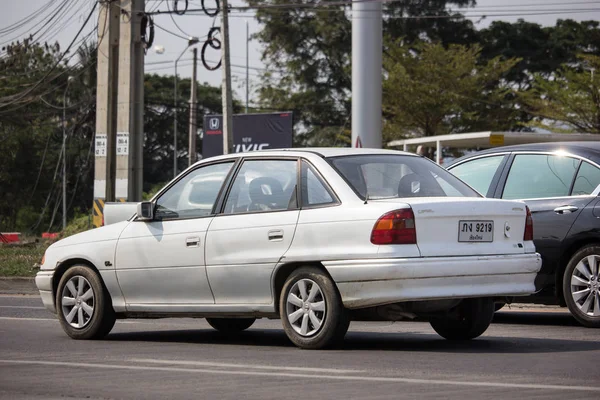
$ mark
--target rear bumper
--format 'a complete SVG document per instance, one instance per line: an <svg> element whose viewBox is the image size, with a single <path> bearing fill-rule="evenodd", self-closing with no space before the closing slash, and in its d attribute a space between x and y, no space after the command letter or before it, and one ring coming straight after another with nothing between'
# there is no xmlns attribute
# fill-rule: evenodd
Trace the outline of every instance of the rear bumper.
<svg viewBox="0 0 600 400"><path fill-rule="evenodd" d="M535 292L534 280L541 267L541 256L537 253L514 255L453 257L432 257L426 258L345 260L322 262L336 283L345 307L352 309L409 301L477 297L516 296L525 296Z"/></svg>
<svg viewBox="0 0 600 400"><path fill-rule="evenodd" d="M38 289L39 289L41 298L44 305L47 309L53 313L56 313L52 283L54 271L41 271L36 275L35 282Z"/></svg>

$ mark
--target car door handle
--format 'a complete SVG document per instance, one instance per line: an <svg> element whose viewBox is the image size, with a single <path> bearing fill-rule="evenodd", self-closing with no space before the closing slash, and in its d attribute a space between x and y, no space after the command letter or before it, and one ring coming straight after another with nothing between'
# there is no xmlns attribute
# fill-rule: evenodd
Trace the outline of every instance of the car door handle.
<svg viewBox="0 0 600 400"><path fill-rule="evenodd" d="M199 247L200 242L200 238L198 237L189 237L187 238L186 239L186 247Z"/></svg>
<svg viewBox="0 0 600 400"><path fill-rule="evenodd" d="M270 230L268 233L268 239L271 241L282 241L283 239L284 232L280 229L275 229L277 230Z"/></svg>
<svg viewBox="0 0 600 400"><path fill-rule="evenodd" d="M554 209L554 212L558 214L569 214L578 210L578 207L574 206L562 206Z"/></svg>

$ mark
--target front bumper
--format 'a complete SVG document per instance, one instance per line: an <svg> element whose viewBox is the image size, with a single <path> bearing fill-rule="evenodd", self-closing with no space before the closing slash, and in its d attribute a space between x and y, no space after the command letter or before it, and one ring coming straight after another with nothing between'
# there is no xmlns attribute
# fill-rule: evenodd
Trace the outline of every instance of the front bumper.
<svg viewBox="0 0 600 400"><path fill-rule="evenodd" d="M43 303L46 308L53 313L56 313L56 310L54 301L53 284L52 284L54 272L53 270L49 271L44 271L42 270L36 275L35 282L38 289Z"/></svg>
<svg viewBox="0 0 600 400"><path fill-rule="evenodd" d="M534 280L542 264L540 255L536 253L528 254L489 256L447 257L430 257L426 258L343 260L322 262L336 283L345 307L354 309L408 301L421 301L443 299L478 297L525 296L535 292Z"/></svg>

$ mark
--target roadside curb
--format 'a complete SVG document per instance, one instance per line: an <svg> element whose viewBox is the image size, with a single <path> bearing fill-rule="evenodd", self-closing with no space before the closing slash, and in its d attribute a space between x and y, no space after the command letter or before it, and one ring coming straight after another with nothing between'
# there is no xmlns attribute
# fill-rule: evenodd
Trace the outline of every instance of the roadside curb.
<svg viewBox="0 0 600 400"><path fill-rule="evenodd" d="M34 294L38 294L39 292L35 284L35 281L33 277L0 277L0 294L29 295Z"/></svg>

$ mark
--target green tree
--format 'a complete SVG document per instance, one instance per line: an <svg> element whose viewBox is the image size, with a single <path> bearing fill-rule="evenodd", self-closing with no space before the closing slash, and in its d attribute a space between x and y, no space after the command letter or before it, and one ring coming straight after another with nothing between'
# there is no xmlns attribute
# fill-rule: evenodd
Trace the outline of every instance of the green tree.
<svg viewBox="0 0 600 400"><path fill-rule="evenodd" d="M388 46L384 59L384 66L387 76L383 84L383 106L386 123L384 134L386 139L395 139L408 136L427 136L468 131L481 124L483 108L486 113L485 124L490 129L503 129L506 123L501 116L511 111L503 108L502 100L511 89L501 80L519 60L515 59L503 60L498 57L484 63L479 63L481 48L477 46L451 45L446 48L442 44L421 42L411 46L401 40L397 40ZM493 118L494 112L498 117Z"/></svg>
<svg viewBox="0 0 600 400"><path fill-rule="evenodd" d="M482 59L487 60L500 56L507 58L519 58L520 62L513 68L507 76L508 80L518 85L521 90L528 89L532 80L532 74L537 73L548 76L558 70L563 63L579 63L577 55L581 53L600 55L600 30L598 21L590 21L558 20L555 26L542 26L538 24L525 21L521 19L514 23L510 23L502 21L493 21L489 27L478 32L478 41L482 47Z"/></svg>
<svg viewBox="0 0 600 400"><path fill-rule="evenodd" d="M294 145L340 145L349 142L349 133L351 106L351 14L347 7L322 7L327 1L321 1L313 8L300 7L262 8L257 10L256 17L263 29L255 36L264 47L262 58L267 65L268 71L258 92L258 99L261 109L294 110L296 134ZM450 16L447 5L467 6L475 4L474 0L431 0L425 1L404 0L385 3L384 34L393 38L405 36L410 39L423 38L451 43L476 40L471 22L460 18L413 18L421 16L434 15ZM246 0L251 5L262 5L262 0ZM289 4L289 0L274 0L272 4Z"/></svg>
<svg viewBox="0 0 600 400"><path fill-rule="evenodd" d="M144 81L145 99L144 128L145 135L144 152L144 191L149 191L155 184L167 182L173 178L173 144L174 122L173 76L162 76L154 74L147 74ZM191 79L178 79L177 126L178 133L177 144L177 158L178 172L188 167L189 100L191 85ZM197 91L198 106L197 113L198 118L197 127L203 130L203 115L208 114L220 113L222 109L221 94L221 89L204 83L198 84ZM239 101L234 100L234 112L241 112L241 107ZM198 153L202 152L202 142L198 139Z"/></svg>
<svg viewBox="0 0 600 400"><path fill-rule="evenodd" d="M581 55L579 65L565 64L549 79L541 73L535 74L531 90L520 94L521 99L526 110L535 117L530 126L556 131L592 133L600 133L600 57L592 55Z"/></svg>

